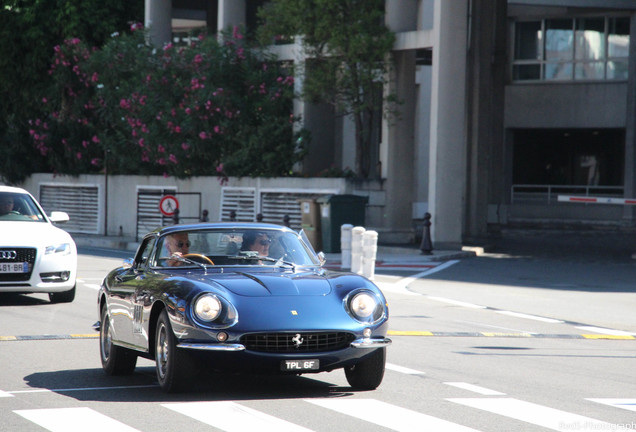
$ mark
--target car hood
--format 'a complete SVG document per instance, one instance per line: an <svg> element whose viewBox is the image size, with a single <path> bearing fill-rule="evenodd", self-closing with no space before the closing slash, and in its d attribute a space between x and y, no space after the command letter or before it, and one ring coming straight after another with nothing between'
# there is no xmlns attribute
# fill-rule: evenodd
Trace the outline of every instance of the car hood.
<svg viewBox="0 0 636 432"><path fill-rule="evenodd" d="M216 284L237 295L244 296L255 297L308 295L323 296L329 294L332 288L330 283L322 276L313 272L294 273L290 272L279 273L277 272L259 272L238 271L230 273L207 275L210 284Z"/></svg>
<svg viewBox="0 0 636 432"><path fill-rule="evenodd" d="M66 232L48 223L42 222L18 221L2 221L0 224L0 229L2 233L0 240L1 246L26 247L39 247L61 243L73 243L71 236Z"/></svg>

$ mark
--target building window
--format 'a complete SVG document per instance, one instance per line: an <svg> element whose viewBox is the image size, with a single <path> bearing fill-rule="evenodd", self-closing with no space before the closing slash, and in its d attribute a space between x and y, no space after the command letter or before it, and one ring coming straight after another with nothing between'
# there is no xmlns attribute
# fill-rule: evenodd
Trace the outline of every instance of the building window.
<svg viewBox="0 0 636 432"><path fill-rule="evenodd" d="M530 21L520 21L515 23L514 58L512 68L513 81L627 80L628 74L629 39L630 23L629 17L587 17L585 18L549 19Z"/></svg>

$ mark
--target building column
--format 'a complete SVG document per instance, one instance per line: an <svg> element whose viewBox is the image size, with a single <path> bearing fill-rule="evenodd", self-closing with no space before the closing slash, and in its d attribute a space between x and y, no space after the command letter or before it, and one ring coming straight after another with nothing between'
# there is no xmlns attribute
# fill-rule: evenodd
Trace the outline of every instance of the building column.
<svg viewBox="0 0 636 432"><path fill-rule="evenodd" d="M386 175L386 180L384 188L390 204L385 207L383 224L385 228L396 236L392 241L399 242L408 241L413 227L413 211L412 207L415 195L415 179L414 175L415 165L415 114L416 108L415 57L415 50L393 52L394 63L388 91L395 93L400 103L397 107L398 113L396 117L384 122L384 131L383 141L386 145L381 162Z"/></svg>
<svg viewBox="0 0 636 432"><path fill-rule="evenodd" d="M626 111L625 145L624 186L624 197L629 199L636 197L636 14L632 14L630 22L629 64L628 67L628 85ZM632 226L635 218L635 210L634 206L625 205L623 209L623 220L627 225Z"/></svg>
<svg viewBox="0 0 636 432"><path fill-rule="evenodd" d="M435 247L459 247L462 241L466 194L467 173L466 150L466 72L468 0L435 0L435 18L432 75L430 158L429 195L429 211L432 216L431 234Z"/></svg>
<svg viewBox="0 0 636 432"><path fill-rule="evenodd" d="M218 5L218 31L221 32L226 30L230 30L235 26L245 25L246 15L246 4L245 0L219 0Z"/></svg>
<svg viewBox="0 0 636 432"><path fill-rule="evenodd" d="M172 0L145 0L145 12L144 25L148 32L150 41L154 46L161 47L171 41L172 35Z"/></svg>

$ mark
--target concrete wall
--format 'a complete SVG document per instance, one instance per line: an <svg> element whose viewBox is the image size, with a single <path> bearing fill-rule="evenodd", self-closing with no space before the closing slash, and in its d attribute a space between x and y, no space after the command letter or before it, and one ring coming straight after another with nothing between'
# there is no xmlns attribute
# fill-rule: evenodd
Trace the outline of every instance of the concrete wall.
<svg viewBox="0 0 636 432"><path fill-rule="evenodd" d="M137 191L141 188L176 188L177 192L201 192L202 209L208 209L210 222L219 219L221 208L221 192L223 186L216 177L198 177L182 180L157 176L108 176L108 200L105 195L106 184L104 175L82 175L77 177L48 174L34 174L20 186L26 189L39 199L40 184L79 185L95 186L98 188L100 216L100 233L115 236L120 235L120 225L124 236L134 237L136 233L136 215ZM270 179L250 178L230 178L224 186L237 187L251 187L260 190L279 190L303 192L326 191L337 191L342 194L354 193L353 186L349 185L345 179L339 178L274 178ZM103 213L107 207L108 217L104 220ZM183 209L181 215L189 213L189 209ZM374 223L370 220L368 225Z"/></svg>
<svg viewBox="0 0 636 432"><path fill-rule="evenodd" d="M604 82L587 84L579 83L566 84L562 83L520 84L507 86L505 96L505 128L624 128L626 124L627 83L618 83Z"/></svg>

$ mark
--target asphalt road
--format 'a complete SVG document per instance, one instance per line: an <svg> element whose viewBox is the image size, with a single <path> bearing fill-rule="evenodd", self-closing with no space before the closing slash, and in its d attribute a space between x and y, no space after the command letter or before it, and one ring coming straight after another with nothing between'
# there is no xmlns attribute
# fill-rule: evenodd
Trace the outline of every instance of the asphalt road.
<svg viewBox="0 0 636 432"><path fill-rule="evenodd" d="M106 377L100 369L98 342L91 327L97 319L96 289L105 273L130 254L85 249L80 257L78 295L72 304L49 305L46 295L0 296L0 431L194 431L406 431L591 431L636 430L636 380L632 371L636 347L635 290L636 263L627 249L598 256L577 249L569 252L557 246L541 247L540 236L521 237L494 246L488 255L443 263L428 270L377 274L376 281L389 298L393 345L389 347L385 380L376 392L352 392L341 371L300 377L226 376L204 376L188 394L164 395L157 386L152 362L141 360L133 377Z"/></svg>

